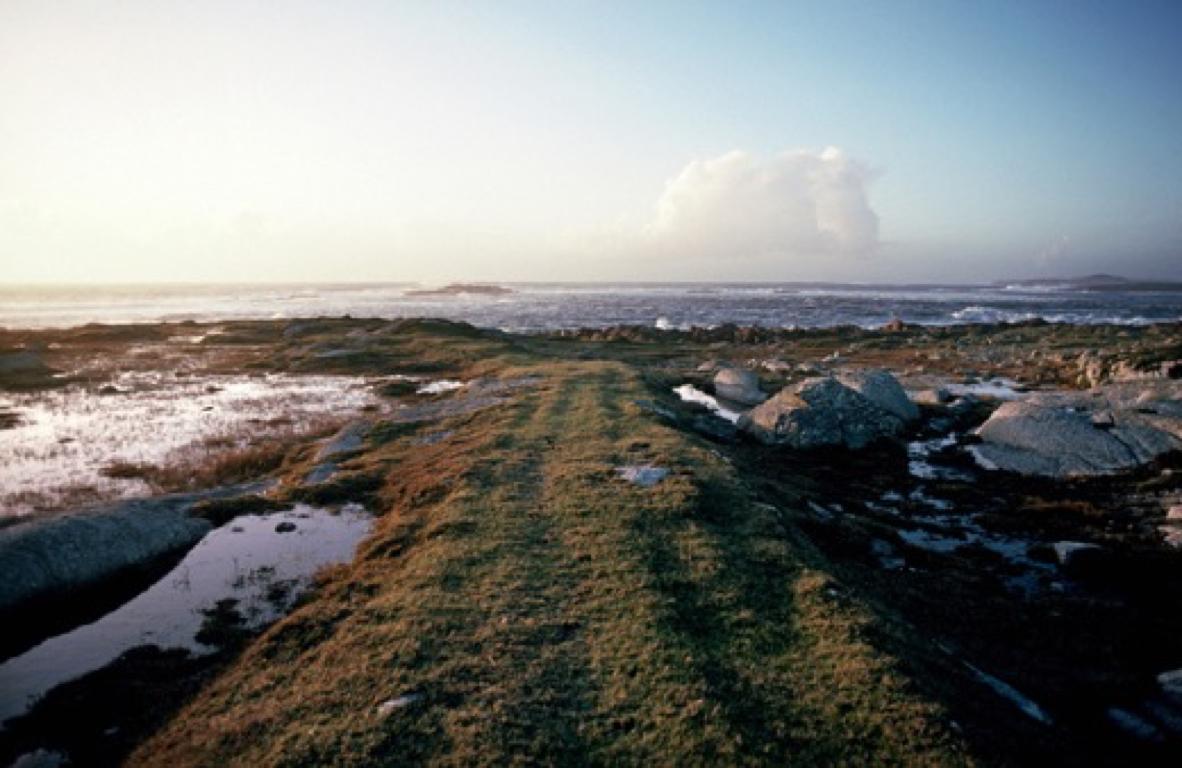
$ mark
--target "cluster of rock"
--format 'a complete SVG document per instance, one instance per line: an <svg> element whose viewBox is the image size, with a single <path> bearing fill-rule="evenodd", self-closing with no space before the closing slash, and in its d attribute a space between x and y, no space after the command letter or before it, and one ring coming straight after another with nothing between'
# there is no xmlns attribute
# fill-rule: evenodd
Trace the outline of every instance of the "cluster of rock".
<svg viewBox="0 0 1182 768"><path fill-rule="evenodd" d="M1078 384L1088 387L1096 387L1106 383L1150 380L1159 379L1182 379L1182 360L1170 360L1147 366L1138 366L1127 360L1108 358L1085 350L1075 361L1079 371Z"/></svg>
<svg viewBox="0 0 1182 768"><path fill-rule="evenodd" d="M969 449L982 467L1032 475L1063 478L1114 473L1140 467L1169 452L1182 449L1182 381L1170 378L1173 370L1164 368L1156 377L1113 383L1085 392L1036 393L1001 404L975 432L980 441ZM891 374L883 370L849 370L830 375L812 376L769 397L760 388L759 377L750 369L709 366L715 373L712 386L718 399L743 411L736 427L764 443L802 449L833 447L859 449L884 438L896 436L919 417L918 407ZM915 399L933 406L955 409L950 392L938 389L918 394Z"/></svg>
<svg viewBox="0 0 1182 768"><path fill-rule="evenodd" d="M881 439L899 434L908 423L918 418L918 409L892 375L883 370L863 370L842 373L835 377L812 377L794 386L788 387L743 415L737 423L740 429L768 444L780 444L799 449L841 446L855 450Z"/></svg>
<svg viewBox="0 0 1182 768"><path fill-rule="evenodd" d="M971 449L980 464L986 468L1007 470L1027 475L1065 477L1109 474L1141 466L1168 452L1182 449L1182 382L1166 379L1112 384L1088 392L1038 394L1021 401L1005 403L976 431L982 442Z"/></svg>

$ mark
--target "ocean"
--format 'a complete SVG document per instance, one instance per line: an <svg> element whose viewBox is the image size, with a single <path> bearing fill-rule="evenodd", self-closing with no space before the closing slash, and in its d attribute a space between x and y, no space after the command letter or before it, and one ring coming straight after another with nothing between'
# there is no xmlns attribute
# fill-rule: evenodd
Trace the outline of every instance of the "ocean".
<svg viewBox="0 0 1182 768"><path fill-rule="evenodd" d="M641 324L663 328L709 327L729 323L775 327L879 326L895 318L911 323L934 325L1040 319L1075 324L1109 323L1135 325L1182 320L1182 291L1161 290L1081 289L1059 285L922 286L783 284L636 284L503 283L511 292L503 294L413 295L415 284L391 284L16 286L0 286L0 328L60 328L90 323L124 323L189 320L208 321L350 315L354 317L441 317L509 331L537 331Z"/></svg>

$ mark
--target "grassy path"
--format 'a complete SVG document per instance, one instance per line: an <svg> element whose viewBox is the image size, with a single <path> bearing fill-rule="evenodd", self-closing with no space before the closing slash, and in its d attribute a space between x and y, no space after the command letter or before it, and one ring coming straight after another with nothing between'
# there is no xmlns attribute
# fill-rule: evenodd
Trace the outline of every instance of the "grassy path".
<svg viewBox="0 0 1182 768"><path fill-rule="evenodd" d="M935 706L919 697L887 658L863 639L869 616L837 589L783 527L775 509L753 503L725 459L704 446L643 416L632 402L648 396L632 368L616 362L548 364L545 385L521 392L508 404L457 420L452 438L429 446L400 441L373 447L364 460L385 468L384 513L353 564L328 572L313 600L273 628L131 759L144 765L497 764L953 764L969 762ZM647 489L616 478L615 465L649 462L672 470L660 484Z"/></svg>

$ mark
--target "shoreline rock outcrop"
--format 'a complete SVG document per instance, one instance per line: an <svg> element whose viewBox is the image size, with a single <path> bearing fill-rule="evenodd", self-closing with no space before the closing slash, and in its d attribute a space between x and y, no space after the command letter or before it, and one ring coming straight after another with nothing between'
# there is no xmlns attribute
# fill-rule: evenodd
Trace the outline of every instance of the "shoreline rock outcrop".
<svg viewBox="0 0 1182 768"><path fill-rule="evenodd" d="M1182 386L1171 379L1110 385L1083 393L1052 393L1033 396L1025 400L1005 403L976 431L981 442L970 449L979 464L988 469L1059 478L1101 475L1127 471L1143 465L1170 451L1182 450Z"/></svg>

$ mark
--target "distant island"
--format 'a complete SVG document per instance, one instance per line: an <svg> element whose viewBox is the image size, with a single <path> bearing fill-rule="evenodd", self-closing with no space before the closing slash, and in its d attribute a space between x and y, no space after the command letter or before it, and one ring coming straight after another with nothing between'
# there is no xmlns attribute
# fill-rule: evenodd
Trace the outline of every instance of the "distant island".
<svg viewBox="0 0 1182 768"><path fill-rule="evenodd" d="M502 286L490 284L462 283L452 283L439 288L423 289L414 289L406 291L404 295L409 296L424 297L471 295L498 296L512 294L513 290Z"/></svg>
<svg viewBox="0 0 1182 768"><path fill-rule="evenodd" d="M1051 288L1075 291L1182 291L1182 282L1161 280L1136 280L1114 275L1101 273L1071 278L1041 278L1018 280L996 281L994 285L1001 287Z"/></svg>

